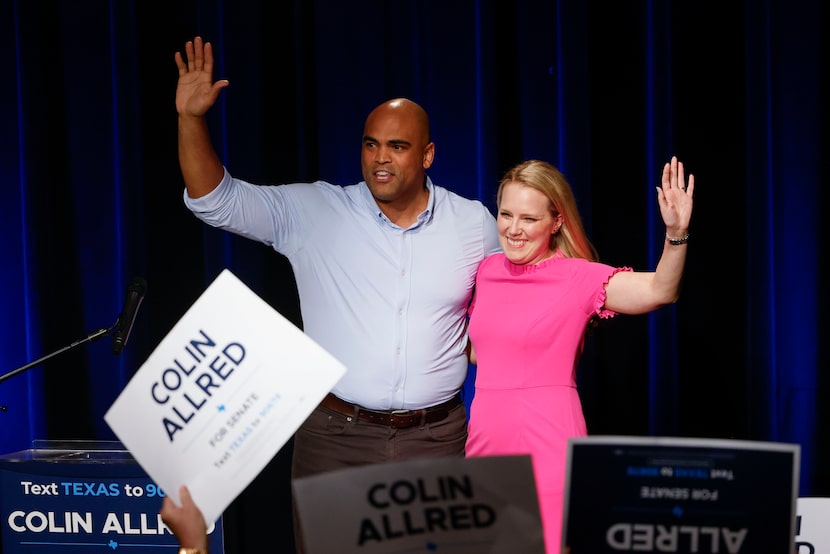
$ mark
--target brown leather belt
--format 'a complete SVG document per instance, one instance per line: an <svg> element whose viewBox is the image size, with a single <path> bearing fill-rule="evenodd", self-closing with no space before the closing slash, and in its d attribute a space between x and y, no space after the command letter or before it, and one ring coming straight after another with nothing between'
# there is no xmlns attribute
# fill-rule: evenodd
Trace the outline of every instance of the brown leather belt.
<svg viewBox="0 0 830 554"><path fill-rule="evenodd" d="M456 395L446 402L428 408L416 410L394 410L384 411L367 409L345 401L334 395L329 393L319 405L348 417L357 417L358 420L397 429L403 429L427 423L433 423L443 420L448 416L450 411L461 404L460 394Z"/></svg>

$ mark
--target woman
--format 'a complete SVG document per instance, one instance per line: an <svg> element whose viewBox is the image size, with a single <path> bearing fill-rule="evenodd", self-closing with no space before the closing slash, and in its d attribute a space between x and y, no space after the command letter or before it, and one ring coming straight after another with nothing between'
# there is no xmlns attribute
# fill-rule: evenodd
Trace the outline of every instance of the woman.
<svg viewBox="0 0 830 554"><path fill-rule="evenodd" d="M674 157L664 167L657 198L666 232L663 252L655 272L635 272L629 267L614 267L597 262L597 253L584 231L571 188L563 175L550 164L537 160L525 161L507 172L499 185L497 223L502 253L487 257L479 267L469 324L471 362L477 364L474 398L470 407L469 436L466 445L466 456L530 454L533 462L547 553L560 552L565 473L568 437L587 435L575 374L584 344L585 333L593 319L623 314L644 314L677 300L686 254L695 180L691 174L686 188L683 165Z"/></svg>

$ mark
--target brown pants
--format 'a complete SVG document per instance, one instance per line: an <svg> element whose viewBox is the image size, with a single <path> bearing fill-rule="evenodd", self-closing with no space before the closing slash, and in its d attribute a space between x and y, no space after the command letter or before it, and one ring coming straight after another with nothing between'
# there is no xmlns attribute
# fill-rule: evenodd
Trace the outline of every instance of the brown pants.
<svg viewBox="0 0 830 554"><path fill-rule="evenodd" d="M293 446L292 475L294 479L343 468L372 464L431 457L464 457L467 434L465 406L461 402L443 421L402 429L397 429L365 422L352 417L350 422L346 416L323 407L316 408L295 434ZM301 529L295 503L294 508L294 536L297 553L304 554Z"/></svg>

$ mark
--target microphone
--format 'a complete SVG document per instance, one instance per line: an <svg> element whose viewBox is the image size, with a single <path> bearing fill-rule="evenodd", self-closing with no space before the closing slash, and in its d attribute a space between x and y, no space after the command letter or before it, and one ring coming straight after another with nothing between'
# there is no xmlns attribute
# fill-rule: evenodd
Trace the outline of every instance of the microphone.
<svg viewBox="0 0 830 554"><path fill-rule="evenodd" d="M127 288L123 308L116 322L113 337L113 354L118 355L127 343L132 328L137 314L138 309L146 293L147 285L146 281L140 277L134 277Z"/></svg>

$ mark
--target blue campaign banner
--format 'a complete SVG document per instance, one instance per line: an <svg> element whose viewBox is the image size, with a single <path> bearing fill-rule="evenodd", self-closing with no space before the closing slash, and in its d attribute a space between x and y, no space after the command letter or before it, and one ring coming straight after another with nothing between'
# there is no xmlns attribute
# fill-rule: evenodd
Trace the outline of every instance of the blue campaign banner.
<svg viewBox="0 0 830 554"><path fill-rule="evenodd" d="M793 552L800 449L796 444L730 440L659 437L611 437L595 436L570 439L569 444L563 546L569 554L597 554L627 552L693 552L699 554L752 554L764 552Z"/></svg>
<svg viewBox="0 0 830 554"><path fill-rule="evenodd" d="M0 456L0 512L3 522L1 550L4 554L88 554L127 551L132 554L166 552L177 553L178 542L161 520L159 513L164 493L126 451L108 446L76 443L62 444L60 448L38 448ZM224 553L221 517L210 529L209 549L212 554Z"/></svg>

